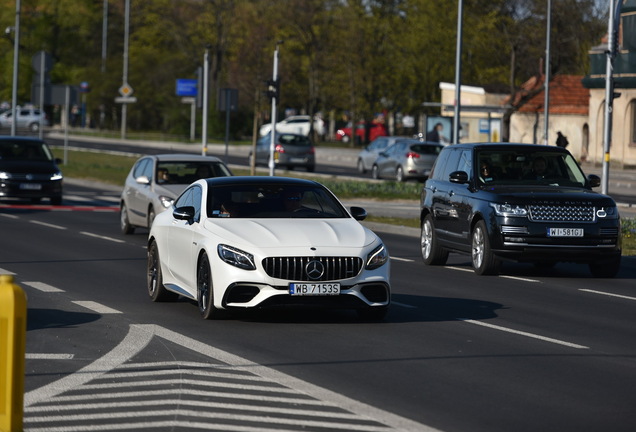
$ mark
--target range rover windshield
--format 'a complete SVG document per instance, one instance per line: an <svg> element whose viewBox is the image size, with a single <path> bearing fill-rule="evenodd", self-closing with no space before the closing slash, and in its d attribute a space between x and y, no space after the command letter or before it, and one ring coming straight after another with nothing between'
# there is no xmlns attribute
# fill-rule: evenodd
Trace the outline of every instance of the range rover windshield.
<svg viewBox="0 0 636 432"><path fill-rule="evenodd" d="M544 185L583 187L587 184L584 174L575 160L569 153L552 151L541 151L513 149L498 149L494 150L481 150L476 157L476 177L477 183L485 186L492 185Z"/></svg>

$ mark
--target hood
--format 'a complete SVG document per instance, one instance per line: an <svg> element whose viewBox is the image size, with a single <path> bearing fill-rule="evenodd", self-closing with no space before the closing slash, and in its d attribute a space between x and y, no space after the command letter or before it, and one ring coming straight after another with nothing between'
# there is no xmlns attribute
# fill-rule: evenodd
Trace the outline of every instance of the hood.
<svg viewBox="0 0 636 432"><path fill-rule="evenodd" d="M369 245L377 238L373 233L351 218L334 219L260 219L256 220L223 218L219 219L206 219L205 228L225 239L230 244L249 244L260 248L277 247L336 247L359 248Z"/></svg>
<svg viewBox="0 0 636 432"><path fill-rule="evenodd" d="M610 197L585 188L575 187L565 187L561 186L557 187L536 185L530 186L521 186L517 185L513 186L505 185L500 186L493 186L484 188L484 190L495 195L497 201L502 201L515 202L522 201L526 202L531 201L572 201L601 202L605 205L609 205L614 203Z"/></svg>
<svg viewBox="0 0 636 432"><path fill-rule="evenodd" d="M18 174L51 174L60 171L59 169L53 161L32 161L0 160L0 171Z"/></svg>

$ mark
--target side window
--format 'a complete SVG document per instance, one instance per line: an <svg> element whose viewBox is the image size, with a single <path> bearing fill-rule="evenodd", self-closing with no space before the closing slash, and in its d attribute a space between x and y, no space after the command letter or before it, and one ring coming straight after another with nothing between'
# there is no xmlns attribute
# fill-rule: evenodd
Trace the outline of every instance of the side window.
<svg viewBox="0 0 636 432"><path fill-rule="evenodd" d="M176 208L188 206L193 206L192 198L193 188L190 188L185 191L184 191L180 197L178 197L174 204L175 209Z"/></svg>
<svg viewBox="0 0 636 432"><path fill-rule="evenodd" d="M137 178L143 175L146 175L145 172L147 168L146 168L150 163L150 159L146 158L139 160L136 165L133 171L133 178Z"/></svg>
<svg viewBox="0 0 636 432"><path fill-rule="evenodd" d="M195 209L194 219L196 222L200 221L202 202L201 204L202 198L202 192L200 186L194 186L191 190L192 192L191 197L192 205Z"/></svg>
<svg viewBox="0 0 636 432"><path fill-rule="evenodd" d="M449 146L449 148L444 149L436 159L431 170L429 177L430 178L438 181L442 180L442 176L447 159L450 154L453 150Z"/></svg>
<svg viewBox="0 0 636 432"><path fill-rule="evenodd" d="M472 176L472 155L470 150L462 150L461 153L457 170L466 172L470 179Z"/></svg>
<svg viewBox="0 0 636 432"><path fill-rule="evenodd" d="M449 181L449 177L451 173L458 170L460 158L462 154L461 150L453 149L453 151L448 155L446 164L443 171L442 178L443 181Z"/></svg>

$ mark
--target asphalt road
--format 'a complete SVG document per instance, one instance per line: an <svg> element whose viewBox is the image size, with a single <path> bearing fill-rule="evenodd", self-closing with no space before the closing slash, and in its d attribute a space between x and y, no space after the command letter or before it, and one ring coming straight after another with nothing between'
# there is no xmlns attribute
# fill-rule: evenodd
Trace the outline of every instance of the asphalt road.
<svg viewBox="0 0 636 432"><path fill-rule="evenodd" d="M468 258L453 254L447 267L426 267L421 262L417 238L378 231L392 253L392 306L384 323L363 323L347 311L260 313L234 315L222 321L201 321L195 305L187 301L160 304L150 302L145 292L146 232L124 237L118 230L117 191L68 184L64 210L0 208L0 273L12 273L29 298L24 431L207 430L266 431L471 431L633 431L636 420L636 367L636 328L636 258L626 257L617 279L592 279L586 266L562 264L550 269L505 263L501 277L478 277L470 270Z"/></svg>

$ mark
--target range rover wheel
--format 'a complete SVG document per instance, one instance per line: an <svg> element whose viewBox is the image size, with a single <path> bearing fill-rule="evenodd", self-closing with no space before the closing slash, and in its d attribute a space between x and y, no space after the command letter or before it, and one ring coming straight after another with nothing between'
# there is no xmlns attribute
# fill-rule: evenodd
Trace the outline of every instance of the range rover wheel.
<svg viewBox="0 0 636 432"><path fill-rule="evenodd" d="M471 253L472 265L476 274L481 275L498 275L501 264L500 260L492 253L485 222L483 221L478 221L474 228L472 235L472 244Z"/></svg>
<svg viewBox="0 0 636 432"><path fill-rule="evenodd" d="M429 214L422 223L421 232L421 246L422 256L425 264L430 265L444 265L448 258L449 253L438 246L437 238L435 232L432 216Z"/></svg>
<svg viewBox="0 0 636 432"><path fill-rule="evenodd" d="M614 278L620 269L621 261L621 256L614 257L610 260L606 260L594 262L589 264L589 268L593 276L597 278Z"/></svg>

